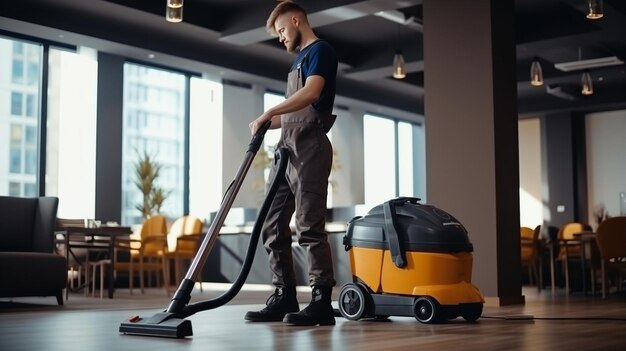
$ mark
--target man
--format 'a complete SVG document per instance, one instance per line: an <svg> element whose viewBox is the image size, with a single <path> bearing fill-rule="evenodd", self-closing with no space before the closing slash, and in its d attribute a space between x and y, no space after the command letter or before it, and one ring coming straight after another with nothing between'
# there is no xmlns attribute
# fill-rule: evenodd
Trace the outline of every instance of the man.
<svg viewBox="0 0 626 351"><path fill-rule="evenodd" d="M334 121L332 110L335 97L335 86L337 66L336 54L330 44L317 38L309 24L305 10L291 1L283 1L277 5L268 18L267 30L277 36L289 53L298 53L288 76L286 100L268 110L248 125L253 135L266 121L271 121L271 128L281 128L282 132L277 147L286 147L289 151L289 161L285 178L281 183L263 228L264 245L269 255L269 261L276 289L263 310L247 312L245 319L251 321L281 321L296 325L335 325L335 320L331 300L332 288L335 284L331 252L325 229L327 187L332 161L332 148L326 134ZM296 281L291 250L292 234L289 224L294 211L296 232L299 244L308 247L309 259L309 284L313 287L311 303L300 312L296 295ZM270 171L270 184L274 177L276 169Z"/></svg>

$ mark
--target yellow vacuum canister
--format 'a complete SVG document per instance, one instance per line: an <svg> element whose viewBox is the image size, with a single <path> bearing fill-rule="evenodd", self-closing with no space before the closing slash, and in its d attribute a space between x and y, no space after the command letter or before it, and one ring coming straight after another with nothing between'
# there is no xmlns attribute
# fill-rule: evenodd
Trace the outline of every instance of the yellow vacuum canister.
<svg viewBox="0 0 626 351"><path fill-rule="evenodd" d="M436 207L417 203L421 199L401 197L391 200L373 208L363 217L356 217L350 221L344 241L349 257L353 282L343 285L339 297L339 311L346 319L355 320L363 318L385 318L389 316L412 316L422 323L435 323L461 317L468 321L476 321L482 314L484 299L478 289L471 283L473 248L465 228L450 214Z"/></svg>

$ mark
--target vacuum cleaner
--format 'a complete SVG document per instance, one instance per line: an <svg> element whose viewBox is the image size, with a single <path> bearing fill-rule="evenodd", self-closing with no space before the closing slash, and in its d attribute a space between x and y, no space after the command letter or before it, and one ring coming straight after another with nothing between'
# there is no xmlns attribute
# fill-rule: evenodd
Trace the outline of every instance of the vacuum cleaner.
<svg viewBox="0 0 626 351"><path fill-rule="evenodd" d="M465 228L452 215L434 206L421 204L419 198L399 197L372 208L365 216L353 218L349 223L343 242L348 253L353 282L345 284L340 291L338 305L340 314L351 321L366 318L385 319L390 316L412 316L422 323L439 323L462 316L467 321L474 322L481 316L485 299L476 287L471 283L473 248Z"/></svg>
<svg viewBox="0 0 626 351"><path fill-rule="evenodd" d="M280 179L284 177L288 159L288 151L283 148L278 148L273 161L279 163L276 176L270 185L267 195L257 216L244 261L238 276L229 289L221 295L213 299L189 304L196 278L202 269L210 252L213 247L228 213L254 158L262 143L265 134L270 126L270 122L266 122L253 137L246 152L244 159L237 172L233 181L227 190L222 201L221 205L186 274L166 309L148 318L133 316L119 325L119 332L125 334L162 337L181 338L193 335L191 321L184 319L200 311L213 309L228 303L239 292L247 277L252 265L255 251L264 221L277 191Z"/></svg>

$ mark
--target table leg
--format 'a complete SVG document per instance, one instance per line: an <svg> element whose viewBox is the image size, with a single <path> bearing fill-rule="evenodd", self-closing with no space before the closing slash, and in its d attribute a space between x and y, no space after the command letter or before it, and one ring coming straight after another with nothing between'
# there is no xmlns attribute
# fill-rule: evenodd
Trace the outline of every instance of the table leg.
<svg viewBox="0 0 626 351"><path fill-rule="evenodd" d="M555 261L554 254L554 247L553 243L550 243L549 247L550 255L550 264L551 284L551 293L555 294L555 272L554 259Z"/></svg>
<svg viewBox="0 0 626 351"><path fill-rule="evenodd" d="M108 269L108 296L111 300L113 298L114 288L114 268L115 256L114 258L115 250L115 237L116 236L112 235L110 241L109 253L110 263Z"/></svg>
<svg viewBox="0 0 626 351"><path fill-rule="evenodd" d="M582 288L584 295L587 295L586 273L586 242L582 239L580 243L581 249L581 263L582 283Z"/></svg>
<svg viewBox="0 0 626 351"><path fill-rule="evenodd" d="M70 253L69 244L69 232L66 232L64 237L65 239L65 246L66 266L66 271L70 270L69 269L69 255L70 257L69 251ZM69 297L70 281L69 278L66 284L66 295L65 297L67 301ZM71 278L73 282L73 276Z"/></svg>

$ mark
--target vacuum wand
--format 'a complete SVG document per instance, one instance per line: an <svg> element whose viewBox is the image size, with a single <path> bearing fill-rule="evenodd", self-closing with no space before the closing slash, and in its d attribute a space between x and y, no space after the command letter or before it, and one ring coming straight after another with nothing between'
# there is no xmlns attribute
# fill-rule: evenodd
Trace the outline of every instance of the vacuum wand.
<svg viewBox="0 0 626 351"><path fill-rule="evenodd" d="M257 132L252 139L243 161L231 185L225 195L219 210L199 248L184 279L175 293L166 310L146 319L134 316L121 324L119 328L120 333L139 335L181 338L192 335L191 321L184 319L198 311L218 307L228 302L239 291L249 272L254 255L254 248L258 242L261 227L265 219L278 187L278 179L284 176L288 159L287 149L279 149L276 154L275 161L279 161L277 176L270 186L265 200L259 212L251 238L249 249L240 274L231 288L221 296L215 299L188 305L195 281L217 239L220 230L248 171L254 158L262 143L264 135L271 125L268 120Z"/></svg>
<svg viewBox="0 0 626 351"><path fill-rule="evenodd" d="M232 205L256 154L262 143L265 134L272 122L268 121L259 129L252 139L243 161L236 174L233 183L228 189L214 220L213 220L208 232L198 250L198 253L192 262L182 283L181 288L187 289L191 281L192 286L204 265L213 247L229 211ZM189 302L189 298L178 300L183 297L174 295L167 312L177 313Z"/></svg>

